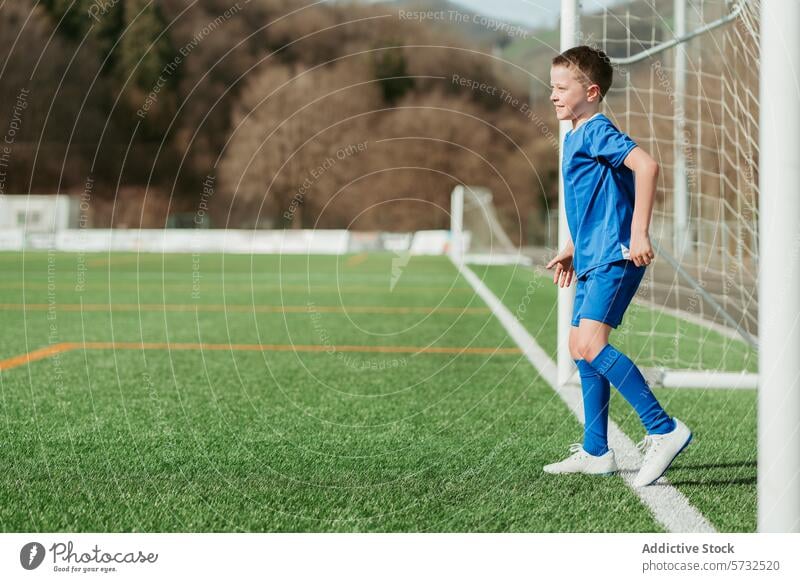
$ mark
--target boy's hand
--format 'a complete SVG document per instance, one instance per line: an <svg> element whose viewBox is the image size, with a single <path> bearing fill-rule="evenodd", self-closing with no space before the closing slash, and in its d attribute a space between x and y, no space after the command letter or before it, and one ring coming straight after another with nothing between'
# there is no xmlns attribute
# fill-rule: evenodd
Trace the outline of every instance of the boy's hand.
<svg viewBox="0 0 800 582"><path fill-rule="evenodd" d="M553 283L562 287L567 287L571 284L574 277L573 260L573 256L574 250L568 248L563 250L546 265L547 270L555 267Z"/></svg>
<svg viewBox="0 0 800 582"><path fill-rule="evenodd" d="M650 264L654 257L649 235L646 233L639 233L633 232L631 235L630 258L637 267L645 266Z"/></svg>

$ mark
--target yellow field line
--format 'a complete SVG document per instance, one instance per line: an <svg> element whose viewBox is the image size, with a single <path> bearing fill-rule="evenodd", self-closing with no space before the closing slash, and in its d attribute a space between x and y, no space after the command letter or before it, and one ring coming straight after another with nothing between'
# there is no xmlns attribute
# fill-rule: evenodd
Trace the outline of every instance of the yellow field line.
<svg viewBox="0 0 800 582"><path fill-rule="evenodd" d="M21 355L0 361L0 371L7 370L49 357L59 353L82 349L107 350L185 350L220 351L331 352L391 353L474 355L516 355L521 353L518 348L470 347L444 347L430 346L426 347L408 346L319 345L263 344L236 344L214 343L168 342L62 342Z"/></svg>
<svg viewBox="0 0 800 582"><path fill-rule="evenodd" d="M266 290L300 291L317 292L327 291L334 292L370 292L398 294L429 292L464 293L475 294L473 289L465 287L446 287L424 286L395 288L390 291L388 284L384 286L354 285L310 285L284 284L231 284L224 285L224 290L245 290L249 291ZM163 284L142 282L137 284L123 283L112 283L86 283L81 285L82 290L93 289L106 291L110 290L129 290L152 289L182 291L192 291L193 282ZM48 283L30 282L1 282L0 288L7 289L25 288L30 289L48 289ZM223 288L220 282L203 280L201 284L201 289ZM75 286L73 282L58 282L62 289L66 291Z"/></svg>
<svg viewBox="0 0 800 582"><path fill-rule="evenodd" d="M364 253L359 254L349 257L345 263L345 267L353 267L361 264L367 260L368 255L365 251Z"/></svg>
<svg viewBox="0 0 800 582"><path fill-rule="evenodd" d="M68 303L56 303L52 305L45 303L0 303L0 311L46 311L52 309L56 311L90 311L94 312L125 311L226 312L253 313L349 313L404 314L414 313L427 314L431 313L466 314L487 314L491 311L485 307L463 307L385 306L327 306L309 305L305 306L246 305L236 304L232 305L218 304L133 304L129 303L109 304L88 303L84 304Z"/></svg>
<svg viewBox="0 0 800 582"><path fill-rule="evenodd" d="M106 266L124 264L129 264L144 263L137 254L133 256L116 256L95 258L87 261L87 266Z"/></svg>
<svg viewBox="0 0 800 582"><path fill-rule="evenodd" d="M450 347L386 346L351 345L250 344L164 342L87 342L83 344L76 344L77 347L85 347L89 349L132 349L230 351L245 351L320 352L329 351L379 353L398 353L479 354L483 355L494 354L520 354L520 349L513 348L474 347L470 348Z"/></svg>
<svg viewBox="0 0 800 582"><path fill-rule="evenodd" d="M0 360L0 371L2 371L43 359L48 358L56 354L72 350L77 346L77 344L66 342L61 342L42 348L33 351L29 353L2 360Z"/></svg>

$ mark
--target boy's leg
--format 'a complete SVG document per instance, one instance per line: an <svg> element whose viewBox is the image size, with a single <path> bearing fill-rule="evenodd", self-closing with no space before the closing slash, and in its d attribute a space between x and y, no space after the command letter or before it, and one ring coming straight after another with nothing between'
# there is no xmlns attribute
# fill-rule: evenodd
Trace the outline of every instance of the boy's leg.
<svg viewBox="0 0 800 582"><path fill-rule="evenodd" d="M572 326L569 337L569 349L581 372L585 419L584 444L574 443L570 446L571 455L564 460L543 466L544 472L552 474L577 473L609 475L616 473L618 469L613 451L607 448L608 403L610 388L608 382L578 356L578 336L581 307L584 295L584 281L578 279L575 300L573 306Z"/></svg>
<svg viewBox="0 0 800 582"><path fill-rule="evenodd" d="M649 434L664 434L672 431L675 427L675 422L664 410L655 397L641 372L626 355L608 343L608 337L612 327L600 321L583 318L580 322L579 334L582 353L585 359L597 373L612 383L635 410Z"/></svg>
<svg viewBox="0 0 800 582"><path fill-rule="evenodd" d="M608 440L607 436L608 418L608 408L610 396L610 385L608 380L596 372L592 366L582 358L578 351L579 343L579 332L580 312L584 291L584 281L578 281L569 341L570 352L576 364L580 375L584 413L584 432L583 447L585 451L594 456L601 456L608 452Z"/></svg>
<svg viewBox="0 0 800 582"><path fill-rule="evenodd" d="M608 411L610 396L610 384L608 380L598 373L589 363L582 359L576 359L575 362L578 368L581 380L585 421L583 447L585 451L592 455L599 456L604 455L608 450Z"/></svg>

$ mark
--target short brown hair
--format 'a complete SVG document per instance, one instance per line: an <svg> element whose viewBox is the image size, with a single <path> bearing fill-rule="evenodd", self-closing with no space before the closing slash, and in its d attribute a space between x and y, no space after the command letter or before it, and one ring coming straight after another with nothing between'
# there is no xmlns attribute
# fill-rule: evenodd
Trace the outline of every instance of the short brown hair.
<svg viewBox="0 0 800 582"><path fill-rule="evenodd" d="M555 57L552 61L552 66L563 66L583 74L585 85L597 84L600 89L600 100L601 102L612 84L613 78L613 69L608 56L601 50L584 45L571 48Z"/></svg>

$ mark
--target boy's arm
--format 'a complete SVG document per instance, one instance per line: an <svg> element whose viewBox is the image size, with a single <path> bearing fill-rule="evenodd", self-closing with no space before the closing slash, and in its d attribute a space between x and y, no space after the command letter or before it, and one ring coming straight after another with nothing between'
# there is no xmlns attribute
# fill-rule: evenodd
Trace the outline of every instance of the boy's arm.
<svg viewBox="0 0 800 582"><path fill-rule="evenodd" d="M636 266L649 265L654 256L649 236L649 229L656 189L659 167L657 162L646 152L640 147L634 147L626 157L624 161L625 166L631 169L635 175L635 201L631 229L631 238L630 257Z"/></svg>

